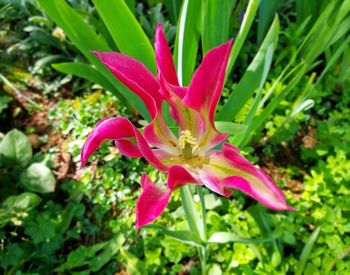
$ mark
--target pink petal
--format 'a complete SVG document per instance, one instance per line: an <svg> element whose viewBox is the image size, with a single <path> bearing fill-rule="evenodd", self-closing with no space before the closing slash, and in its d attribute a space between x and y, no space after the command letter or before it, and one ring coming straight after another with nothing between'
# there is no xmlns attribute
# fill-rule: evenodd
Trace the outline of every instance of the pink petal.
<svg viewBox="0 0 350 275"><path fill-rule="evenodd" d="M187 88L183 87L181 88L177 86L172 85L164 78L162 74L159 74L160 90L165 100L169 103L170 107L170 113L173 118L178 124L180 126L180 130L189 130L195 138L199 136L204 132L205 126L204 120L202 116L198 111L188 107L184 105L180 96L182 96L187 93Z"/></svg>
<svg viewBox="0 0 350 275"><path fill-rule="evenodd" d="M146 174L143 174L141 178L141 185L143 190L140 196L136 206L136 230L143 226L154 221L156 219L162 214L168 203L172 191L165 191L157 187L149 178Z"/></svg>
<svg viewBox="0 0 350 275"><path fill-rule="evenodd" d="M232 191L224 186L222 180L222 178L218 175L211 168L208 164L204 165L194 169L190 169L191 173L196 180L197 183L205 186L212 191L218 194L223 196L228 197L232 195Z"/></svg>
<svg viewBox="0 0 350 275"><path fill-rule="evenodd" d="M179 154L178 145L178 140L169 128L161 115L161 109L158 114L154 120L148 125L144 129L144 136L147 142L158 148L175 155Z"/></svg>
<svg viewBox="0 0 350 275"><path fill-rule="evenodd" d="M83 146L81 154L81 162L83 167L92 153L100 146L102 142L108 139L113 140L118 140L122 139L135 138L136 143L140 152L141 152L143 157L155 167L162 171L168 171L168 167L163 164L160 160L156 158L145 139L143 137L138 131L136 127L127 119L123 117L116 117L112 118L104 119L101 123L100 121L91 133L90 133ZM137 153L134 151L135 155Z"/></svg>
<svg viewBox="0 0 350 275"><path fill-rule="evenodd" d="M207 53L202 62L196 71L191 82L188 92L184 98L184 104L197 110L207 114L211 124L214 125L214 119L215 109L221 94L224 82L225 73L232 44L232 39L229 42L211 50Z"/></svg>
<svg viewBox="0 0 350 275"><path fill-rule="evenodd" d="M184 168L182 166L176 165L172 165L169 170L168 181L168 185L169 189L173 191L174 190L180 187L190 183L197 183L196 179Z"/></svg>
<svg viewBox="0 0 350 275"><path fill-rule="evenodd" d="M162 25L158 24L156 31L155 44L155 49L157 68L158 72L162 72L161 73L165 78L168 82L174 85L179 86L178 80L173 60L171 52L164 34L163 32Z"/></svg>
<svg viewBox="0 0 350 275"><path fill-rule="evenodd" d="M116 77L119 80L126 86L140 97L144 102L149 111L152 118L156 117L157 110L161 108L162 102L162 98L159 92L159 87L157 79L153 75L143 64L136 60L126 55L116 52L92 52L100 58L101 62L105 64L108 68Z"/></svg>
<svg viewBox="0 0 350 275"><path fill-rule="evenodd" d="M239 154L239 150L235 147L228 143L223 144L222 154L213 155L212 162L223 170L226 175L223 181L224 186L237 189L244 192L269 208L277 210L294 210L286 202L284 195L280 189L276 185L262 170L257 168L249 162L249 161Z"/></svg>
<svg viewBox="0 0 350 275"><path fill-rule="evenodd" d="M115 143L120 153L128 157L133 158L138 158L143 157L143 155L141 151L139 150L138 145L128 140L127 140L119 139L121 140L116 140Z"/></svg>

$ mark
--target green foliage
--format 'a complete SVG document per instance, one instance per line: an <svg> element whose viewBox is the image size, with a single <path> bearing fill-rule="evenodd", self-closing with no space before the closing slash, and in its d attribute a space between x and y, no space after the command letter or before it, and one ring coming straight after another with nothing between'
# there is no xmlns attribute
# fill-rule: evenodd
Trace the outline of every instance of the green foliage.
<svg viewBox="0 0 350 275"><path fill-rule="evenodd" d="M236 134L229 139L235 144L246 145L252 137L253 143L242 152L252 154L249 158L264 167L274 164L272 172L278 185L283 188L288 200L298 211L292 212L271 212L237 191L231 199L216 196L206 189L189 204L181 207L180 196L191 196L188 189L181 193L176 191L167 209L157 222L136 232L134 228L135 218L135 202L140 192L138 183L141 172L149 173L153 181L165 181L164 177L150 167L142 160L126 158L106 142L91 159L91 164L72 176L56 184L50 161L54 148L34 154L26 136L14 129L3 137L0 144L0 274L48 274L53 272L75 274L110 274L127 271L131 274L200 274L197 250L202 248L208 235L208 274L345 274L349 273L350 159L349 81L349 40L344 37L348 31L349 1L323 1L320 7L296 0L296 6L280 1L279 10L281 22L270 24L277 6L267 6L268 1L235 1L213 5L213 1L164 1L164 7L155 1L144 1L135 7L135 1L115 1L107 6L107 1L95 1L96 9L86 1L39 1L52 20L42 15L35 1L16 1L0 6L2 29L7 28L5 38L10 34L15 15L21 20L17 29L25 31L12 49L12 53L33 54L42 60L31 67L33 72L44 73L49 63L62 58L65 62L54 65L57 70L88 79L121 97L117 99L110 93L96 90L72 99L60 99L48 116L55 124L54 128L64 135L64 147L72 157L71 169L79 165L81 146L96 122L105 116L126 115L140 128L146 123L135 114L126 110L126 97L147 120L147 114L126 89L112 77L88 51L93 50L119 50L143 61L154 73L154 59L150 41L157 23L164 23L169 41L174 38L175 28L172 24L178 23L175 51L177 65L182 62L181 78L188 83L196 63L204 52L231 36L235 38L228 71L235 65L224 92L223 116L230 116L229 121L215 123L219 130ZM200 226L204 219L196 214L203 199L206 207L207 233ZM62 41L51 33L56 29L55 23L61 27L66 38ZM0 95L0 112L9 106L10 97ZM110 14L116 7L123 22ZM193 217L192 223L186 224L184 213ZM297 24L291 21L296 16L290 7L297 9ZM254 20L260 2L259 21ZM232 7L234 18L227 20ZM202 51L198 47L201 38ZM270 28L269 35L263 35Z"/></svg>

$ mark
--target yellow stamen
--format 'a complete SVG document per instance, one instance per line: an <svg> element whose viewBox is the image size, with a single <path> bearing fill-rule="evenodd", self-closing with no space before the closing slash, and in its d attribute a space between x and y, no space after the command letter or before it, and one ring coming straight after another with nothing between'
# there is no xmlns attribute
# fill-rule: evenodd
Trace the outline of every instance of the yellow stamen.
<svg viewBox="0 0 350 275"><path fill-rule="evenodd" d="M181 131L181 134L179 138L179 144L181 148L181 149L185 149L186 145L187 144L194 145L192 146L196 145L197 139L192 136L190 131L188 130L184 130L186 131Z"/></svg>
<svg viewBox="0 0 350 275"><path fill-rule="evenodd" d="M190 131L188 130L184 130L186 131L181 131L181 134L179 138L179 143L180 147L182 150L183 155L185 159L191 159L192 157L192 147L197 144L197 139L192 136Z"/></svg>

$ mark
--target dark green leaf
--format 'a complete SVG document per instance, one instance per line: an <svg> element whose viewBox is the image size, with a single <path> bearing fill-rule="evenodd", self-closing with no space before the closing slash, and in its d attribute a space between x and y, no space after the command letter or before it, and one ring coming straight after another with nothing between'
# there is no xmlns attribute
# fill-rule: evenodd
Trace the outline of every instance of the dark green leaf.
<svg viewBox="0 0 350 275"><path fill-rule="evenodd" d="M55 185L56 181L51 171L48 167L41 163L33 163L21 174L20 179L21 184L26 188L31 191L41 193L47 193L54 192L55 188Z"/></svg>
<svg viewBox="0 0 350 275"><path fill-rule="evenodd" d="M24 166L28 164L32 157L32 150L31 145L26 135L19 131L15 129L7 133L3 139L0 144L0 165L20 165Z"/></svg>

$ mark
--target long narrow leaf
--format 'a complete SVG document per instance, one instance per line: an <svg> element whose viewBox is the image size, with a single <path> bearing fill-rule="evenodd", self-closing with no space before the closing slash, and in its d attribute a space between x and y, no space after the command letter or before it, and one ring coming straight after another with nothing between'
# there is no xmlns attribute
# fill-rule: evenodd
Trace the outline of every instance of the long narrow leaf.
<svg viewBox="0 0 350 275"><path fill-rule="evenodd" d="M317 239L320 232L320 227L317 227L314 231L310 236L305 245L300 256L300 257L297 269L295 273L295 275L301 275L303 272L306 265L308 259L310 255L315 242L316 242Z"/></svg>
<svg viewBox="0 0 350 275"><path fill-rule="evenodd" d="M184 0L182 6L178 26L176 35L175 50L175 61L177 69L179 80L181 85L187 85L190 81L194 70L196 59L200 35L201 9L201 0Z"/></svg>
<svg viewBox="0 0 350 275"><path fill-rule="evenodd" d="M258 43L260 43L263 39L268 29L268 28L272 21L278 8L280 0L261 0L259 11L258 32Z"/></svg>
<svg viewBox="0 0 350 275"><path fill-rule="evenodd" d="M245 238L235 234L228 232L217 232L212 235L211 236L208 241L210 243L226 243L230 242L245 243L249 244L252 243L262 243L274 241L275 240L271 238L257 239L253 239Z"/></svg>
<svg viewBox="0 0 350 275"><path fill-rule="evenodd" d="M164 225L156 224L152 223L154 224L149 224L143 227L149 229L154 229L158 230L163 234L167 235L177 240L190 245L195 246L202 246L201 240L197 238L197 236L190 231L182 230L184 231L175 231L167 229Z"/></svg>
<svg viewBox="0 0 350 275"><path fill-rule="evenodd" d="M260 0L250 0L244 16L242 24L240 28L239 32L236 37L234 37L235 42L234 42L230 55L228 65L226 71L226 75L227 77L230 73L234 65L240 51L242 47L250 29L255 17L257 10L259 6Z"/></svg>
<svg viewBox="0 0 350 275"><path fill-rule="evenodd" d="M206 0L204 5L204 9L202 29L201 39L203 51L203 53L207 52L208 50L217 46L227 41L229 37L230 18L231 16L232 10L236 3L236 0L219 0L221 1L213 0Z"/></svg>
<svg viewBox="0 0 350 275"><path fill-rule="evenodd" d="M40 5L44 10L55 22L55 23L61 27L72 42L82 53L115 87L115 89L110 91L119 97L121 101L130 107L131 106L137 110L145 119L150 119L149 114L144 104L135 94L130 91L116 79L108 69L99 61L97 57L89 52L93 50L104 51L110 51L110 49L101 37L97 35L95 31L84 21L80 15L63 0L54 0L50 1L42 0L38 0ZM115 93L117 89L118 93Z"/></svg>
<svg viewBox="0 0 350 275"><path fill-rule="evenodd" d="M115 87L110 83L106 77L95 68L89 64L77 62L67 62L65 63L61 63L53 64L52 66L57 70L66 74L71 74L91 81L95 83L100 85L106 89L110 91L114 91Z"/></svg>
<svg viewBox="0 0 350 275"><path fill-rule="evenodd" d="M155 74L156 70L154 52L152 45L136 19L123 0L92 0L98 12L108 29L114 41L121 52L133 57L138 60L139 60Z"/></svg>
<svg viewBox="0 0 350 275"><path fill-rule="evenodd" d="M262 87L261 83L265 82L266 76L267 78L265 63L267 56L271 55L271 46L274 52L277 45L279 29L279 21L277 16L276 16L265 39L258 52L232 94L230 96L227 101L224 105L221 111L218 115L218 120L232 121L238 112L239 112L246 102L254 93L257 89Z"/></svg>

